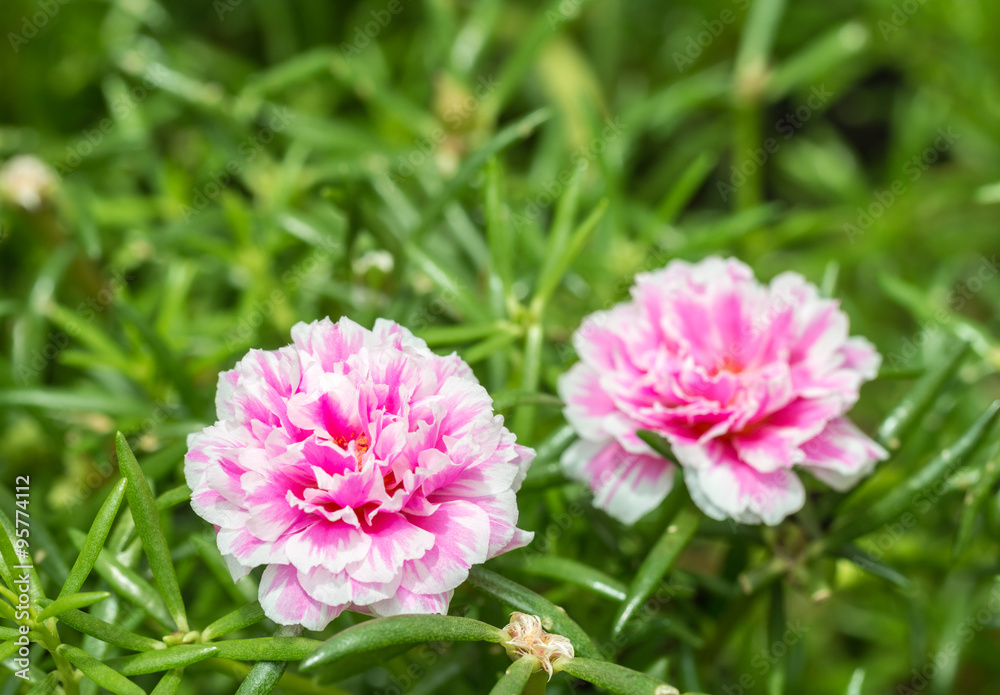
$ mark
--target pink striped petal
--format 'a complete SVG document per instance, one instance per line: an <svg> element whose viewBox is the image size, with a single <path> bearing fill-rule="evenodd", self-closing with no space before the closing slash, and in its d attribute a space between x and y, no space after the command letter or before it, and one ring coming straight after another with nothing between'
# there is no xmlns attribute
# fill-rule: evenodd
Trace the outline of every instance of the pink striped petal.
<svg viewBox="0 0 1000 695"><path fill-rule="evenodd" d="M673 487L674 465L658 455L630 453L613 440L606 442L591 442L587 440L578 440L563 453L562 464L568 475L587 483L595 494L594 505L626 524L632 524L661 503Z"/></svg>
<svg viewBox="0 0 1000 695"><path fill-rule="evenodd" d="M283 625L301 625L310 630L323 630L346 606L326 604L315 600L306 593L298 581L296 569L290 565L268 565L264 571L259 588L259 599L265 615L274 622Z"/></svg>
<svg viewBox="0 0 1000 695"><path fill-rule="evenodd" d="M817 478L836 490L845 491L851 488L861 479L871 473L877 462L888 458L888 452L862 432L846 418L838 418L831 421L819 435L802 445L805 458L803 466Z"/></svg>

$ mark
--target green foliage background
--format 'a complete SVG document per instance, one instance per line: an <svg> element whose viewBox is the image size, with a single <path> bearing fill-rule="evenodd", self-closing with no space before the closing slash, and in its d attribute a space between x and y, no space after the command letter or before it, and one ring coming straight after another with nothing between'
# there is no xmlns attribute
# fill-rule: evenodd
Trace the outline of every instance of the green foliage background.
<svg viewBox="0 0 1000 695"><path fill-rule="evenodd" d="M987 0L851 0L835 3L766 0L531 2L416 0L353 2L7 0L0 7L0 159L31 152L63 173L43 210L0 209L0 507L12 517L14 476L32 476L33 547L47 593L53 597L73 560L68 529L86 531L118 476L113 432L123 431L159 494L181 484L186 435L212 421L215 378L251 347L277 348L296 321L345 315L368 326L380 315L407 324L439 351L456 350L472 363L522 442L543 446L562 425L554 383L574 358L568 339L584 315L624 298L634 274L674 259L736 254L765 278L795 269L841 300L856 333L868 336L886 357L884 377L867 387L853 417L872 432L915 377L938 364L957 335L973 350L894 457L847 507L858 510L900 485L962 433L997 393L999 284L996 261L1000 191L1000 6ZM999 680L997 615L986 608L997 572L998 499L992 482L972 515L967 504L988 463L983 457L915 500L907 513L860 541L898 571L895 584L830 556L793 566L776 586L745 596L738 577L798 551L832 524L841 497L816 485L808 508L776 530L705 523L669 579L672 597L638 620L618 652L618 661L694 691L871 695L890 692L993 693ZM616 600L524 568L538 554L575 559L627 584L668 521L666 508L627 529L589 507L584 489L564 479L543 459L519 499L524 527L539 533L534 546L490 565L563 606L599 643L607 641ZM508 663L499 647L458 644L446 649L410 652L339 684L350 692L486 693ZM199 630L254 596L213 570L211 530L183 504L162 515L192 627ZM241 673L206 662L186 670L182 693L233 692ZM456 592L451 612L503 626L507 612L496 602L464 586ZM607 210L574 257L568 234L604 203ZM958 652L925 683L913 674L951 645ZM122 624L158 638L147 619L122 607ZM503 209L489 235L488 190L499 191ZM975 519L970 543L955 545L962 514ZM7 678L0 695L28 692L22 680ZM573 680L557 675L547 691L569 693ZM356 620L345 614L319 640ZM287 681L286 692L308 692L307 682ZM271 634L260 624L244 636ZM148 692L156 677L136 678Z"/></svg>

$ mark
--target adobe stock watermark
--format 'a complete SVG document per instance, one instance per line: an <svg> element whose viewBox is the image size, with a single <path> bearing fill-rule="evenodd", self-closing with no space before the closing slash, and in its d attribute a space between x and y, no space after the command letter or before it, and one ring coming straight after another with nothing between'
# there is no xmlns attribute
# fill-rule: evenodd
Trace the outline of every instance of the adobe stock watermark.
<svg viewBox="0 0 1000 695"><path fill-rule="evenodd" d="M62 6L68 4L69 0L38 0L37 5L39 10L30 15L21 16L20 33L8 32L7 38L15 55L20 51L21 46L25 45L32 39L57 16Z"/></svg>
<svg viewBox="0 0 1000 695"><path fill-rule="evenodd" d="M883 40L886 40L891 35L899 31L910 19L914 15L926 4L927 0L904 0L893 5L893 10L888 19L881 19L876 23Z"/></svg>
<svg viewBox="0 0 1000 695"><path fill-rule="evenodd" d="M210 172L209 182L192 190L191 205L181 204L181 213L185 222L189 222L196 215L201 212L232 183L234 177L240 174L248 164L254 161L262 149L271 143L277 134L281 133L296 116L288 107L277 107L266 125L261 127L255 134L244 139L238 146L237 150L241 157L230 159L223 168Z"/></svg>
<svg viewBox="0 0 1000 695"><path fill-rule="evenodd" d="M694 64L704 51L725 31L726 27L734 23L737 18L736 12L729 8L725 8L719 14L717 18L710 20L703 20L702 25L704 29L696 34L688 36L683 52L676 51L671 55L679 72L683 72L688 67ZM743 13L750 5L750 0L730 0Z"/></svg>
<svg viewBox="0 0 1000 695"><path fill-rule="evenodd" d="M59 504L65 509L72 509L86 501L93 493L104 485L117 471L117 456L113 456L103 459L99 464L95 463L92 470L83 477L75 480L72 488L62 493ZM142 438L153 431L182 408L179 404L162 401L154 403L152 411L137 427L126 432L125 435L130 447L134 450L139 448Z"/></svg>
<svg viewBox="0 0 1000 695"><path fill-rule="evenodd" d="M940 671L950 667L960 658L964 647L973 641L977 634L991 625L1000 613L1000 583L991 590L987 603L973 614L966 617L957 626L956 637L947 641L934 654L928 654L926 660L918 667L913 667L907 680L897 685L895 695L916 695L926 689Z"/></svg>
<svg viewBox="0 0 1000 695"><path fill-rule="evenodd" d="M392 168L378 179L378 184L390 191L410 177L433 156L439 145L444 141L449 132L437 125L428 136L417 139L414 148L405 154L398 156ZM464 99L452 104L441 117L450 129L456 129L469 119L485 100L496 91L499 83L490 75L484 77L480 76L473 91Z"/></svg>
<svg viewBox="0 0 1000 695"><path fill-rule="evenodd" d="M511 214L511 222L518 231L539 219L543 211L550 207L562 194L573 178L577 169L581 167L586 167L600 155L605 152L610 144L618 140L624 130L624 126L619 115L604 121L605 126L600 134L585 145L576 149L571 156L570 164L553 178L542 185L543 191L529 198L520 212Z"/></svg>
<svg viewBox="0 0 1000 695"><path fill-rule="evenodd" d="M13 664L20 670L14 671L15 676L27 681L29 677L30 657L30 599L33 590L31 586L33 562L30 550L30 476L18 476L15 480L16 502L13 511L15 537L12 542L18 564L13 565L10 569L14 579L12 588L16 590L17 601L13 605L15 621L19 621L18 630L18 637L13 643L18 645Z"/></svg>
<svg viewBox="0 0 1000 695"><path fill-rule="evenodd" d="M574 19L578 16L583 5L588 0L562 0L556 9L551 9L547 10L545 15L550 27L554 29L561 24Z"/></svg>
<svg viewBox="0 0 1000 695"><path fill-rule="evenodd" d="M832 98L833 93L827 90L825 85L811 87L809 96L804 103L791 112L787 113L776 121L773 130L783 138L767 137L759 148L745 151L745 156L740 164L731 163L729 182L717 181L717 189L724 202L762 168L770 158L810 120L815 112L823 107Z"/></svg>
<svg viewBox="0 0 1000 695"><path fill-rule="evenodd" d="M79 335L82 329L80 324L73 321L63 330L50 331L43 347L34 350L27 363L19 365L14 374L15 380L25 385L33 382L49 364L58 356L59 352L68 346L71 340ZM75 309L75 318L84 324L92 323L114 300L116 295L127 286L132 277L125 275L119 270L113 270L107 284L93 296L79 302Z"/></svg>
<svg viewBox="0 0 1000 695"><path fill-rule="evenodd" d="M808 628L802 625L799 619L786 622L784 631L781 637L756 653L751 659L751 666L756 674L745 672L740 676L735 684L722 686L723 695L744 695L749 692L753 692L757 685L759 678L763 678L789 651L793 647L802 640L803 636L808 632Z"/></svg>
<svg viewBox="0 0 1000 695"><path fill-rule="evenodd" d="M235 10L242 4L243 0L213 0L213 8L216 12L218 19L222 21L225 15Z"/></svg>
<svg viewBox="0 0 1000 695"><path fill-rule="evenodd" d="M874 200L866 207L857 207L856 224L845 223L843 228L849 242L853 244L857 238L870 229L877 220L881 218L894 203L909 190L909 186L918 181L931 166L962 137L956 133L950 127L939 129L933 143L918 154L913 156L904 163L902 170L909 182L900 177L885 187L877 190L873 195Z"/></svg>
<svg viewBox="0 0 1000 695"><path fill-rule="evenodd" d="M856 547L857 552L851 554L848 559L862 571L877 575L879 574L877 566L890 551L907 533L918 525L920 518L936 508L941 498L951 492L949 482L952 475L962 468L964 461L961 457L956 457L948 466L938 482L914 495L910 501L909 508L897 517L885 523L874 536L869 535L868 547Z"/></svg>
<svg viewBox="0 0 1000 695"><path fill-rule="evenodd" d="M341 246L332 239L323 238L320 248L297 264L284 272L280 279L281 287L275 289L265 298L254 303L249 314L241 318L235 327L224 338L227 350L235 350L244 346L257 335L257 330L278 307L288 301L288 293L296 291L303 283L309 274L321 263L342 252Z"/></svg>
<svg viewBox="0 0 1000 695"><path fill-rule="evenodd" d="M95 128L81 130L81 137L75 144L66 146L66 154L62 161L54 165L58 173L64 177L69 175L88 157L98 149L106 137L115 131L121 121L130 117L138 106L142 102L162 84L166 71L162 65L154 64L143 75L141 83L134 86L127 94L115 97L110 104L111 112L117 120L107 117L101 119Z"/></svg>
<svg viewBox="0 0 1000 695"><path fill-rule="evenodd" d="M976 272L955 285L945 298L945 306L937 310L932 317L918 322L919 328L911 338L904 338L900 349L885 356L886 364L895 369L905 367L920 351L921 347L927 343L928 339L938 336L946 325L954 320L954 312L958 312L1000 272L1000 261L995 253L990 259L980 255L980 262Z"/></svg>
<svg viewBox="0 0 1000 695"><path fill-rule="evenodd" d="M341 53L349 62L371 44L392 21L394 17L404 10L402 0L389 0L384 9L370 11L372 20L366 22L362 25L355 26L351 42L341 42L340 47Z"/></svg>

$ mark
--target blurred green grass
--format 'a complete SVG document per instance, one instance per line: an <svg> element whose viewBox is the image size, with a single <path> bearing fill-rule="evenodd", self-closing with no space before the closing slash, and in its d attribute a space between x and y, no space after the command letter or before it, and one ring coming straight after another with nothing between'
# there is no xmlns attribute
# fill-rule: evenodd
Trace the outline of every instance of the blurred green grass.
<svg viewBox="0 0 1000 695"><path fill-rule="evenodd" d="M883 471L873 484L888 488L997 394L999 285L995 271L1000 197L1000 92L998 88L1000 6L989 2L851 1L828 5L767 0L506 3L427 0L282 4L251 0L81 2L12 0L0 6L0 159L32 153L63 174L46 207L32 213L7 202L0 211L0 458L5 486L18 474L35 474L34 493L58 544L68 527L88 524L114 474L112 434L125 431L162 492L180 482L185 434L212 420L215 377L250 348L283 346L295 321L345 314L365 325L382 315L412 327L440 351L459 350L494 394L554 389L555 378L574 360L568 338L584 315L625 297L635 272L714 253L739 255L765 277L795 269L841 300L856 332L874 340L892 371L907 373L935 363L952 333L970 339L979 358L960 373L961 395L937 403L936 428L920 433L903 468ZM861 693L889 692L947 643L961 641L961 662L940 670L927 692L987 693L997 679L995 618L967 644L960 635L997 573L995 528L983 528L958 563L950 555L962 495L952 493L906 532L887 556L917 587L907 594L831 563L828 577L809 577L788 600L808 630L790 649L786 692L846 693L857 668L865 672ZM631 666L660 668L692 689L695 672L706 692L766 692L759 651L765 647L766 603L754 602L728 632L719 597L696 607L675 604L665 613L705 633L707 647L682 649L668 626L654 620L626 651ZM626 530L587 508L564 530L555 521L582 493L571 486L526 491L521 504L526 527L558 536L549 549L628 579L656 528L655 521ZM536 322L528 303L571 231L604 199L608 208ZM474 670L457 646L446 660L450 681L418 692L486 693L503 660ZM544 402L518 409L514 431L536 445L562 423L558 408ZM707 542L688 557L689 570L734 577L747 558ZM856 417L870 430L904 386L886 379L868 386ZM205 530L190 513L178 512L173 523L179 573L191 577L199 561L186 537ZM550 582L550 595L600 626L609 610L592 597ZM195 601L194 615L209 616L228 590L212 583ZM232 681L208 674L192 680L190 693L232 688ZM500 239L489 235L488 190L500 191ZM561 219L556 207L583 162L578 198ZM487 611L472 593L458 592L455 610ZM386 671L353 682L359 693L385 686ZM830 582L839 586L828 602L810 600ZM498 267L497 249L509 248L509 278ZM549 692L567 692L567 681L556 679Z"/></svg>

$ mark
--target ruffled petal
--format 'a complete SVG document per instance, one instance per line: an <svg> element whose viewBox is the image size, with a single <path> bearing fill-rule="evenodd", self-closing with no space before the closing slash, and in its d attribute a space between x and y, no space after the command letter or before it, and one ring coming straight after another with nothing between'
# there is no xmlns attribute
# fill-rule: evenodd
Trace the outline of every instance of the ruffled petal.
<svg viewBox="0 0 1000 695"><path fill-rule="evenodd" d="M602 443L578 440L565 451L562 458L562 464L568 475L588 484L595 496L594 501L595 506L606 511L611 516L627 524L632 524L663 501L672 487L675 468L672 463L657 455L630 453L614 441Z"/></svg>
<svg viewBox="0 0 1000 695"><path fill-rule="evenodd" d="M805 458L803 466L817 478L836 490L845 491L853 487L858 481L871 473L877 462L888 458L888 452L865 434L846 418L838 418L831 421L819 435L804 444L802 448Z"/></svg>

